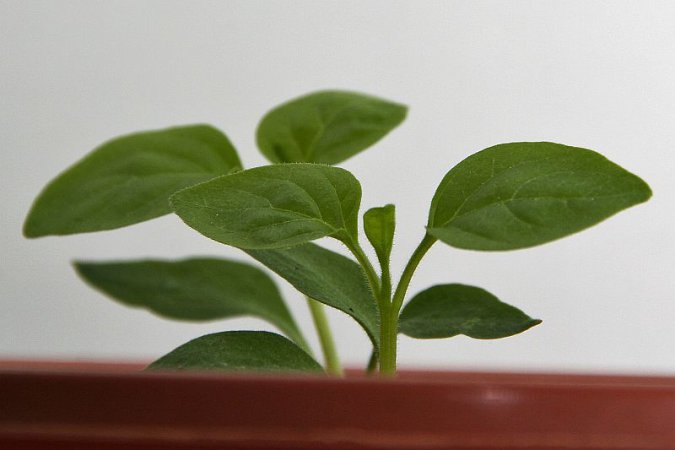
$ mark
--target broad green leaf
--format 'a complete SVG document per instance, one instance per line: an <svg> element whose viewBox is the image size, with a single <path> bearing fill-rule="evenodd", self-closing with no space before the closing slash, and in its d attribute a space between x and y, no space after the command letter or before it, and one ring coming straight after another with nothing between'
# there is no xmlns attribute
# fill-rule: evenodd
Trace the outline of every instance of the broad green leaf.
<svg viewBox="0 0 675 450"><path fill-rule="evenodd" d="M205 335L180 346L151 364L147 369L154 370L210 370L233 371L277 372L319 372L323 369L311 356L287 339L277 334L259 331L231 331Z"/></svg>
<svg viewBox="0 0 675 450"><path fill-rule="evenodd" d="M594 151L545 142L535 143L524 142L498 145L479 152L465 159L446 174L432 199L427 232L453 247L477 250L511 250L539 245L585 229L628 207L644 202L651 196L651 190L645 182Z"/></svg>
<svg viewBox="0 0 675 450"><path fill-rule="evenodd" d="M225 244L245 249L267 249L289 247L326 236L331 236L341 240L356 240L358 213L361 195L360 184L349 171L328 166L312 164L283 164L255 168L221 177L181 191L171 196L171 203L175 211L186 224L208 237Z"/></svg>
<svg viewBox="0 0 675 450"><path fill-rule="evenodd" d="M248 264L211 258L201 258L178 261L161 261L157 260L106 262L102 263L76 262L75 267L84 280L97 289L128 306L145 308L162 316L174 319L194 321L206 321L241 316L254 316L272 323L300 345L306 347L305 341L284 302L275 284L264 272Z"/></svg>
<svg viewBox="0 0 675 450"><path fill-rule="evenodd" d="M260 123L256 132L258 146L267 159L274 163L307 162L337 164L366 149L381 139L404 120L407 110L406 106L367 95L344 91L321 91L297 98L281 105L266 114Z"/></svg>
<svg viewBox="0 0 675 450"><path fill-rule="evenodd" d="M168 200L170 195L181 189L240 168L241 164L235 150L225 135L209 125L193 125L133 134L117 138L102 145L49 183L35 201L24 225L24 234L30 238L51 235L63 235L114 229L155 218L171 212Z"/></svg>
<svg viewBox="0 0 675 450"><path fill-rule="evenodd" d="M478 339L495 339L511 336L522 332L542 322L531 318L518 309L500 301L494 296L481 288L458 284L447 284L434 286L417 294L404 308L400 316L399 331L411 337L426 339L451 337L461 334Z"/></svg>
<svg viewBox="0 0 675 450"><path fill-rule="evenodd" d="M376 252L381 264L385 264L389 261L393 244L395 228L395 207L391 203L382 207L370 208L364 215L364 230L367 237Z"/></svg>
<svg viewBox="0 0 675 450"><path fill-rule="evenodd" d="M302 293L320 302L337 309L353 317L364 329L377 349L379 340L379 320L375 300L368 286L364 273L358 264L351 259L313 244L309 243L285 249L267 250L247 250L248 254L285 279Z"/></svg>

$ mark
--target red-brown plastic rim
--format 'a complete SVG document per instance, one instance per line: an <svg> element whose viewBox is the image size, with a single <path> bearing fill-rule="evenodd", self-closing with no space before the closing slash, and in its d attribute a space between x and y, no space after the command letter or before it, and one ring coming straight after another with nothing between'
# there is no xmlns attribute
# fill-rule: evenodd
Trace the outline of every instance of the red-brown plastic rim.
<svg viewBox="0 0 675 450"><path fill-rule="evenodd" d="M0 449L30 449L232 449L253 450L272 449L321 450L391 449L395 450L484 449L675 449L675 377L645 377L435 372L402 372L396 380L383 380L353 374L345 379L313 376L253 376L206 373L142 373L136 365L64 364L0 362Z"/></svg>

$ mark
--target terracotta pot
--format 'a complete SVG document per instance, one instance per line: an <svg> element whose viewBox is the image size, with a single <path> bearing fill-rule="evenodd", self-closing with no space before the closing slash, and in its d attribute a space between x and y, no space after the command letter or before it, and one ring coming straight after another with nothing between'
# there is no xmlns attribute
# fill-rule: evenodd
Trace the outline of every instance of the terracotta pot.
<svg viewBox="0 0 675 450"><path fill-rule="evenodd" d="M256 376L185 373L139 373L135 365L18 363L0 362L0 448L5 449L192 449L293 449L297 450L352 449L675 449L675 378L481 373L402 372L396 380L383 380L352 374L345 379L310 376Z"/></svg>

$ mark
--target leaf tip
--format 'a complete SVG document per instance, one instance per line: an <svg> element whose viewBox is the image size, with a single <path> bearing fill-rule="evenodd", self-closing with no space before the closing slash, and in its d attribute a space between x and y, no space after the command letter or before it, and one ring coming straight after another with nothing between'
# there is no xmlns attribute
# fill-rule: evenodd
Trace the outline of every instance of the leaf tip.
<svg viewBox="0 0 675 450"><path fill-rule="evenodd" d="M91 287L96 287L96 283L92 279L93 271L95 267L96 263L75 260L71 261L71 265L77 276L83 281L87 284L93 286Z"/></svg>
<svg viewBox="0 0 675 450"><path fill-rule="evenodd" d="M526 329L529 329L536 326L541 324L542 322L543 324L543 320L539 319L533 319L529 322L528 326L529 325Z"/></svg>
<svg viewBox="0 0 675 450"><path fill-rule="evenodd" d="M649 200L653 195L653 191L649 185L649 184L645 182L645 181L638 177L637 177L641 183L641 192L643 196L642 197L641 202L645 202Z"/></svg>
<svg viewBox="0 0 675 450"><path fill-rule="evenodd" d="M48 226L40 222L36 216L35 209L36 209L34 205L29 212L22 226L22 235L26 238L32 239L47 236L54 233L49 231Z"/></svg>
<svg viewBox="0 0 675 450"><path fill-rule="evenodd" d="M22 227L22 235L26 238L32 239L34 238L41 237L42 235L30 221L30 216L29 216L24 223Z"/></svg>
<svg viewBox="0 0 675 450"><path fill-rule="evenodd" d="M81 274L82 270L85 269L88 264L85 262L77 260L72 260L70 263L73 268L75 269L78 274Z"/></svg>

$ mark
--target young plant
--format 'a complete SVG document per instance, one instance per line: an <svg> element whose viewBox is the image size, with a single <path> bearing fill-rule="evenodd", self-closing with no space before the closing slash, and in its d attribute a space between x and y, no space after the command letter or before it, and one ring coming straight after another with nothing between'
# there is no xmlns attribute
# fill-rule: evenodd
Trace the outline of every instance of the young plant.
<svg viewBox="0 0 675 450"><path fill-rule="evenodd" d="M326 304L356 319L372 342L373 352L367 368L389 376L396 371L397 335L401 333L414 338L447 338L461 334L478 339L495 339L514 335L541 323L481 288L459 284L443 284L424 289L403 306L413 274L427 251L438 241L459 249L498 251L521 249L543 244L583 230L626 208L646 201L652 194L646 183L594 151L547 142L524 142L496 145L470 156L446 173L432 199L425 230L397 283L393 283L390 262L395 226L394 205L371 208L363 216L363 230L377 257L378 271L367 256L359 237L361 183L348 171L333 166L375 144L403 121L407 111L404 105L352 92L324 91L297 98L268 112L257 128L257 145L273 165L244 170L235 149L224 134L209 125L193 125L132 134L105 143L48 184L36 200L26 220L23 233L30 238L115 229L175 212L187 225L217 242L238 248L289 282L306 297L318 332L328 373L342 373L323 308ZM321 371L301 332L270 277L257 266L212 257L174 261L75 262L75 268L85 281L118 301L173 319L203 321L246 315L266 320L285 335L258 331L230 331L203 336L182 345L150 365L152 369L211 369L283 371ZM354 260L310 242L327 236L342 243Z"/></svg>

